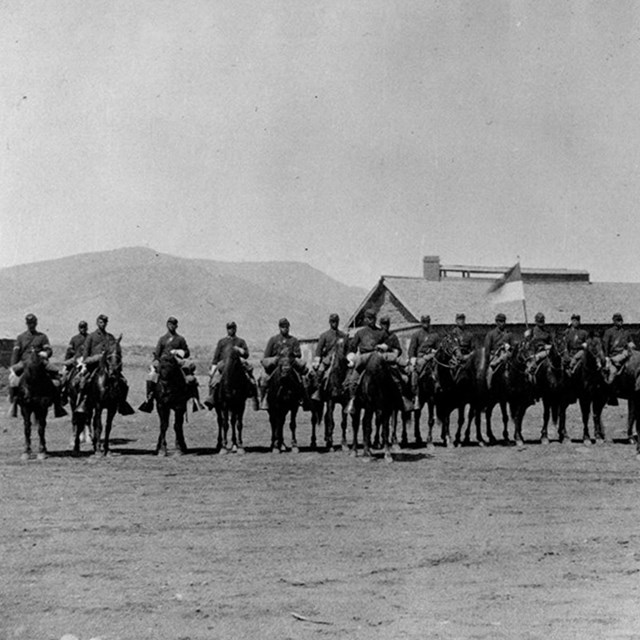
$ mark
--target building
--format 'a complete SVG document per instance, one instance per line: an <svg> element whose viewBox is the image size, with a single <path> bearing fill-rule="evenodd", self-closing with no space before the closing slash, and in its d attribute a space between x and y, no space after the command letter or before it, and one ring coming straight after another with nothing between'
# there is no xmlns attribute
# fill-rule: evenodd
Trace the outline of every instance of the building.
<svg viewBox="0 0 640 640"><path fill-rule="evenodd" d="M391 320L391 327L406 343L418 325L421 314L430 315L433 328L443 332L453 327L457 313L464 311L469 329L482 337L494 323L496 313L503 312L507 317L507 324L516 335L522 335L526 329L524 305L521 301L493 305L486 293L491 284L510 268L455 265L441 265L439 256L426 256L423 261L423 273L420 277L382 276L355 311L348 322L347 328L351 334L363 323L364 310L372 308L380 315L388 315ZM581 270L521 268L528 323L533 325L533 318L538 311L544 312L550 330L565 331L573 313L581 314L582 324L586 329L600 332L610 325L613 313L620 312L632 333L640 332L640 283L615 283L591 282L589 272Z"/></svg>

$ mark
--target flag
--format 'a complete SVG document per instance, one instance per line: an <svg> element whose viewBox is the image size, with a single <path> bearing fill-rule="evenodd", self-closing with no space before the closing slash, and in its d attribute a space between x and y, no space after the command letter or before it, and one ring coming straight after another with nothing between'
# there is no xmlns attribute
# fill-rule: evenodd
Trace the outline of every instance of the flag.
<svg viewBox="0 0 640 640"><path fill-rule="evenodd" d="M525 299L521 271L519 261L503 275L500 279L493 283L487 291L487 294L491 303L495 304Z"/></svg>

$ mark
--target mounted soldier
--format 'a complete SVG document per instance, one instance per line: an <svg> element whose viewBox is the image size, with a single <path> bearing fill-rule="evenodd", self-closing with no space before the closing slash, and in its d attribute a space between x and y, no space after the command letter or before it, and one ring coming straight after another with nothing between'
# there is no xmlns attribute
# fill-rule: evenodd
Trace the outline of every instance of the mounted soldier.
<svg viewBox="0 0 640 640"><path fill-rule="evenodd" d="M219 340L216 346L211 366L209 387L210 391L208 396L204 403L210 410L214 408L216 400L215 391L221 380L225 364L232 350L235 350L239 355L247 381L247 387L250 392L250 396L253 400L255 410L259 409L257 397L257 384L253 375L253 366L248 362L249 350L245 340L237 336L237 325L235 321L231 321L226 324L227 336Z"/></svg>
<svg viewBox="0 0 640 640"><path fill-rule="evenodd" d="M348 342L348 335L340 330L338 330L340 319L338 314L332 313L329 317L329 324L330 328L319 336L312 367L316 377L315 384L315 390L311 399L319 401L322 400L320 391L323 385L326 372L331 362L331 358L338 344L343 344Z"/></svg>
<svg viewBox="0 0 640 640"><path fill-rule="evenodd" d="M75 412L87 412L87 399L86 390L88 383L97 369L104 352L115 348L117 343L115 337L105 330L109 320L107 315L101 314L96 319L97 329L86 337L83 347L83 354L79 361L81 378L80 385L80 394ZM129 388L126 378L119 371L120 402L117 411L123 415L132 415L134 411L126 400Z"/></svg>
<svg viewBox="0 0 640 640"><path fill-rule="evenodd" d="M553 344L553 336L547 328L545 324L545 315L541 312L537 312L534 319L535 323L533 329L528 329L525 333L525 340L527 341L531 355L529 357L527 362L526 371L532 383L535 383L535 374L538 366L541 361L548 357Z"/></svg>
<svg viewBox="0 0 640 640"><path fill-rule="evenodd" d="M486 368L486 374L487 388L491 390L491 383L494 372L506 361L509 356L514 345L514 339L512 334L506 327L506 317L504 313L498 313L495 317L495 327L486 334L484 345Z"/></svg>
<svg viewBox="0 0 640 640"><path fill-rule="evenodd" d="M287 318L280 318L279 323L279 334L271 337L267 343L261 363L264 369L264 374L259 377L258 386L260 394L260 409L267 409L267 390L270 376L276 369L281 358L289 360L298 379L303 405L307 404L305 397L306 391L301 377L307 373L307 367L303 360L300 345L298 339L290 334L290 324Z"/></svg>
<svg viewBox="0 0 640 640"><path fill-rule="evenodd" d="M198 383L195 375L195 364L189 360L190 352L186 339L181 335L177 333L178 321L175 317L171 316L166 321L167 332L159 338L153 354L153 360L146 381L146 400L140 405L139 410L148 413L152 411L155 397L160 361L165 354L173 355L179 363L187 384L188 396L199 402Z"/></svg>
<svg viewBox="0 0 640 640"><path fill-rule="evenodd" d="M631 354L631 350L636 348L630 333L627 328L623 326L623 316L619 313L614 313L612 317L613 325L605 330L603 337L603 346L606 359L606 366L609 373L608 383L612 383L615 378L623 369L623 365L629 358Z"/></svg>
<svg viewBox="0 0 640 640"><path fill-rule="evenodd" d="M64 369L61 381L61 404L64 405L67 401L68 384L73 374L77 369L77 364L79 360L83 356L84 346L88 333L88 323L83 320L78 323L78 333L70 339L65 355Z"/></svg>
<svg viewBox="0 0 640 640"><path fill-rule="evenodd" d="M384 334L382 345L386 346L387 350L384 353L384 358L388 365L394 383L398 391L399 396L402 400L402 410L408 412L414 410L409 377L406 372L401 359L402 353L402 348L398 336L390 331L390 318L384 315L380 320L380 326ZM404 365L408 364L406 358L404 358Z"/></svg>
<svg viewBox="0 0 640 640"><path fill-rule="evenodd" d="M566 351L566 356L568 361L567 366L567 370L570 376L574 374L581 360L587 345L588 336L588 332L581 327L581 315L574 313L571 317L571 322L569 327L565 333L564 340L564 344Z"/></svg>
<svg viewBox="0 0 640 640"><path fill-rule="evenodd" d="M420 321L422 326L412 335L409 346L408 354L410 365L411 385L414 396L414 409L417 410L421 409L419 394L419 380L426 367L431 365L440 344L440 336L430 328L431 320L429 315L422 315Z"/></svg>
<svg viewBox="0 0 640 640"><path fill-rule="evenodd" d="M470 359L475 349L475 342L473 333L467 328L466 321L466 317L464 313L457 313L455 319L456 325L451 332L451 336L454 344L455 356L459 364L464 364Z"/></svg>
<svg viewBox="0 0 640 640"><path fill-rule="evenodd" d="M54 387L54 417L61 417L68 414L61 405L60 392L60 372L48 361L52 354L52 349L47 335L37 330L38 318L30 312L25 318L27 330L17 336L11 355L9 374L9 397L11 404L9 411L10 417L17 417L18 388L24 369L24 364L30 353L35 352L46 361L46 371Z"/></svg>

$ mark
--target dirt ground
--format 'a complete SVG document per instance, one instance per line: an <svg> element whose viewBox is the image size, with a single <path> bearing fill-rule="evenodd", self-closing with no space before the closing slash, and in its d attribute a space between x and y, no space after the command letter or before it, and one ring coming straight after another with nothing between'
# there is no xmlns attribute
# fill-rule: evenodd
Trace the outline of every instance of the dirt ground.
<svg viewBox="0 0 640 640"><path fill-rule="evenodd" d="M151 455L157 435L157 416L117 417L113 433L114 456L104 459L91 458L87 444L80 459L69 456L69 419L50 420L48 431L49 460L21 462L22 421L6 419L7 402L0 403L0 639L48 640L72 633L81 640L256 638L489 638L640 638L640 467L634 448L619 441L599 446L538 444L540 411L530 411L525 424L526 446L427 450L410 448L389 465L379 458L369 463L345 454L308 451L310 430L307 413L300 420L301 453L268 454L269 433L264 413L248 410L245 435L246 455L214 455L215 434L212 413L193 414L185 432L192 454L161 459ZM607 408L605 418L610 435L624 437L624 408ZM580 435L575 406L569 414L573 437ZM132 405L142 401L141 393L133 393ZM142 389L141 375L135 374L137 391Z"/></svg>

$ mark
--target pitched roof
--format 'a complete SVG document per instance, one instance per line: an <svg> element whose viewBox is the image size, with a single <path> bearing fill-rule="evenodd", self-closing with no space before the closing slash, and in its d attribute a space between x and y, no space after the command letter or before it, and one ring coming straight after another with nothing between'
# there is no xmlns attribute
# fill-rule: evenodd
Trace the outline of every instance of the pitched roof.
<svg viewBox="0 0 640 640"><path fill-rule="evenodd" d="M456 312L465 312L468 324L492 324L497 312L506 313L508 323L524 322L522 301L517 301L495 305L491 304L486 295L490 282L484 279L454 278L435 281L417 277L383 276L349 321L349 325L353 324L359 313L382 286L395 296L417 321L422 314L430 314L432 324L453 324ZM609 324L614 311L622 313L625 323L632 324L640 323L640 283L570 282L552 282L544 283L524 282L524 289L528 318L531 323L536 312L542 311L550 324L568 323L572 313L580 313L583 324Z"/></svg>

